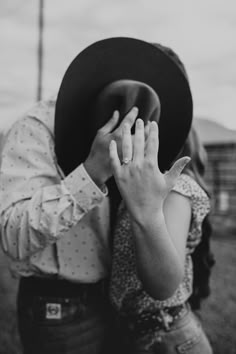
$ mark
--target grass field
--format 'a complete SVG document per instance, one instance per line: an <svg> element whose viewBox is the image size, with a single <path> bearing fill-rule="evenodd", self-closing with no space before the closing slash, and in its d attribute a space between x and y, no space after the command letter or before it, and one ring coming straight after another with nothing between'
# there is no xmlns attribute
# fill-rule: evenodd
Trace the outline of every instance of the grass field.
<svg viewBox="0 0 236 354"><path fill-rule="evenodd" d="M217 262L214 268L211 284L212 294L208 300L204 303L199 314L202 318L204 327L209 337L214 350L214 354L236 354L236 278L235 274L236 262L236 235L229 237L219 236L213 239L212 246L215 256ZM1 272L0 281L0 354L20 354L22 353L17 332L15 301L15 296L18 282L10 277L5 256L0 253L0 268Z"/></svg>

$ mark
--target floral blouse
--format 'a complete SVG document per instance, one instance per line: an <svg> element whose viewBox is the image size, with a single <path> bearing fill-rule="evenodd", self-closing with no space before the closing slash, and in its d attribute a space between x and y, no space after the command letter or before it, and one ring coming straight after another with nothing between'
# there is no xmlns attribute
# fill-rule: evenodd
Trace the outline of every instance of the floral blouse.
<svg viewBox="0 0 236 354"><path fill-rule="evenodd" d="M110 294L112 303L120 313L129 314L139 314L147 311L180 305L186 301L190 296L192 292L193 273L191 255L194 250L191 245L193 241L196 246L201 240L202 230L201 232L202 223L205 217L209 213L210 207L209 197L193 178L185 174L181 174L172 190L189 198L191 202L192 214L191 224L186 245L185 272L183 280L173 295L169 298L163 301L155 300L146 293L137 275L135 259L134 246L130 226L130 222L128 213L123 203L119 210L118 220L115 232L114 239L113 262ZM158 268L156 271L158 277Z"/></svg>

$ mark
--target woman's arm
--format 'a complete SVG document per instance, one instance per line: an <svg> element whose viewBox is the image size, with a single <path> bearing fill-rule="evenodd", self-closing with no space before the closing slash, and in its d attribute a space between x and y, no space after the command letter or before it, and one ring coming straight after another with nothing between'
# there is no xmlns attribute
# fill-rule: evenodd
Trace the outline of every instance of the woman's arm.
<svg viewBox="0 0 236 354"><path fill-rule="evenodd" d="M181 222L177 217L172 219L172 215L175 208L171 208L171 200L176 197L170 192L176 180L184 167L190 158L183 158L177 161L168 173L162 174L159 169L157 161L158 149L158 128L155 122L150 123L150 129L146 144L145 143L143 122L138 119L136 123L135 135L132 143L132 138L130 134L130 130L128 126L124 126L123 143L123 157L132 160L127 164L121 164L118 157L115 141L111 144L110 151L111 163L116 181L131 217L131 222L135 245L137 265L139 276L148 292L155 298L162 300L171 296L174 292L183 278L184 270L184 251L190 217L190 208L188 200L184 198L178 208L180 211L182 207Z"/></svg>
<svg viewBox="0 0 236 354"><path fill-rule="evenodd" d="M163 300L173 295L178 286L183 279L186 243L191 216L191 208L189 199L175 192L170 192L166 199L164 204L163 213L151 216L147 215L145 219L142 219L142 223L134 221L131 217L132 232L134 236L138 274L147 292L155 298L159 300Z"/></svg>

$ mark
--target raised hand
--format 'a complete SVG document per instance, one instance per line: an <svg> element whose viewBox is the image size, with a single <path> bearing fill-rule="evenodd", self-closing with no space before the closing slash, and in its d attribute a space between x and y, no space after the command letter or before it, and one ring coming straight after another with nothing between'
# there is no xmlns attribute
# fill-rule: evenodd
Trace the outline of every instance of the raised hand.
<svg viewBox="0 0 236 354"><path fill-rule="evenodd" d="M145 133L144 124L141 119L136 119L134 139L132 138L129 124L124 123L123 127L122 144L122 161L120 161L116 141L112 140L110 144L110 155L112 171L121 194L132 217L139 220L143 215L156 216L158 212L162 211L163 203L166 197L174 185L181 172L190 159L189 157L184 157L175 162L175 163L169 171L163 174L159 169L158 164L158 150L159 146L158 127L157 122L151 122L149 128L146 141L145 140Z"/></svg>
<svg viewBox="0 0 236 354"><path fill-rule="evenodd" d="M87 171L93 180L99 185L105 183L112 174L110 163L109 152L109 145L111 140L115 140L117 144L118 154L121 154L121 148L122 132L125 125L131 129L137 117L138 113L138 107L133 107L124 118L119 126L115 129L118 123L119 117L119 112L116 110L110 120L100 129L98 131L92 145L89 155L84 164Z"/></svg>

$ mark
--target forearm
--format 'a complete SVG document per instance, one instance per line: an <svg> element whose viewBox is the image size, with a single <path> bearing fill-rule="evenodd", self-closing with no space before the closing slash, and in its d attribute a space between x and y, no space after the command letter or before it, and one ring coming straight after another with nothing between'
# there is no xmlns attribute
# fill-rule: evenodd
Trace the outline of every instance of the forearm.
<svg viewBox="0 0 236 354"><path fill-rule="evenodd" d="M72 176L68 176L61 184L46 186L40 189L30 198L18 201L6 209L1 213L0 220L3 249L10 257L20 260L24 259L35 253L39 252L50 244L56 242L59 238L64 236L75 225L93 208L101 203L105 195L90 181L87 181L80 170L80 177L83 181L83 185L77 182L77 171Z"/></svg>
<svg viewBox="0 0 236 354"><path fill-rule="evenodd" d="M45 203L41 204L39 196L37 196L29 201L24 201L19 203L2 214L1 228L2 242L4 250L10 257L18 260L22 260L43 249L50 244L55 242L73 226L79 219L83 217L84 213L78 211L75 203L64 200L64 203L68 203L67 207L64 206L62 210L60 210L60 201L55 200L48 205Z"/></svg>
<svg viewBox="0 0 236 354"><path fill-rule="evenodd" d="M145 289L150 295L159 300L163 300L173 295L174 292L182 280L184 273L184 268L177 251L171 239L166 226L164 216L161 212L160 214L152 217L150 214L141 218L136 220L132 219L131 224L135 248L137 267L139 277L143 284Z"/></svg>

